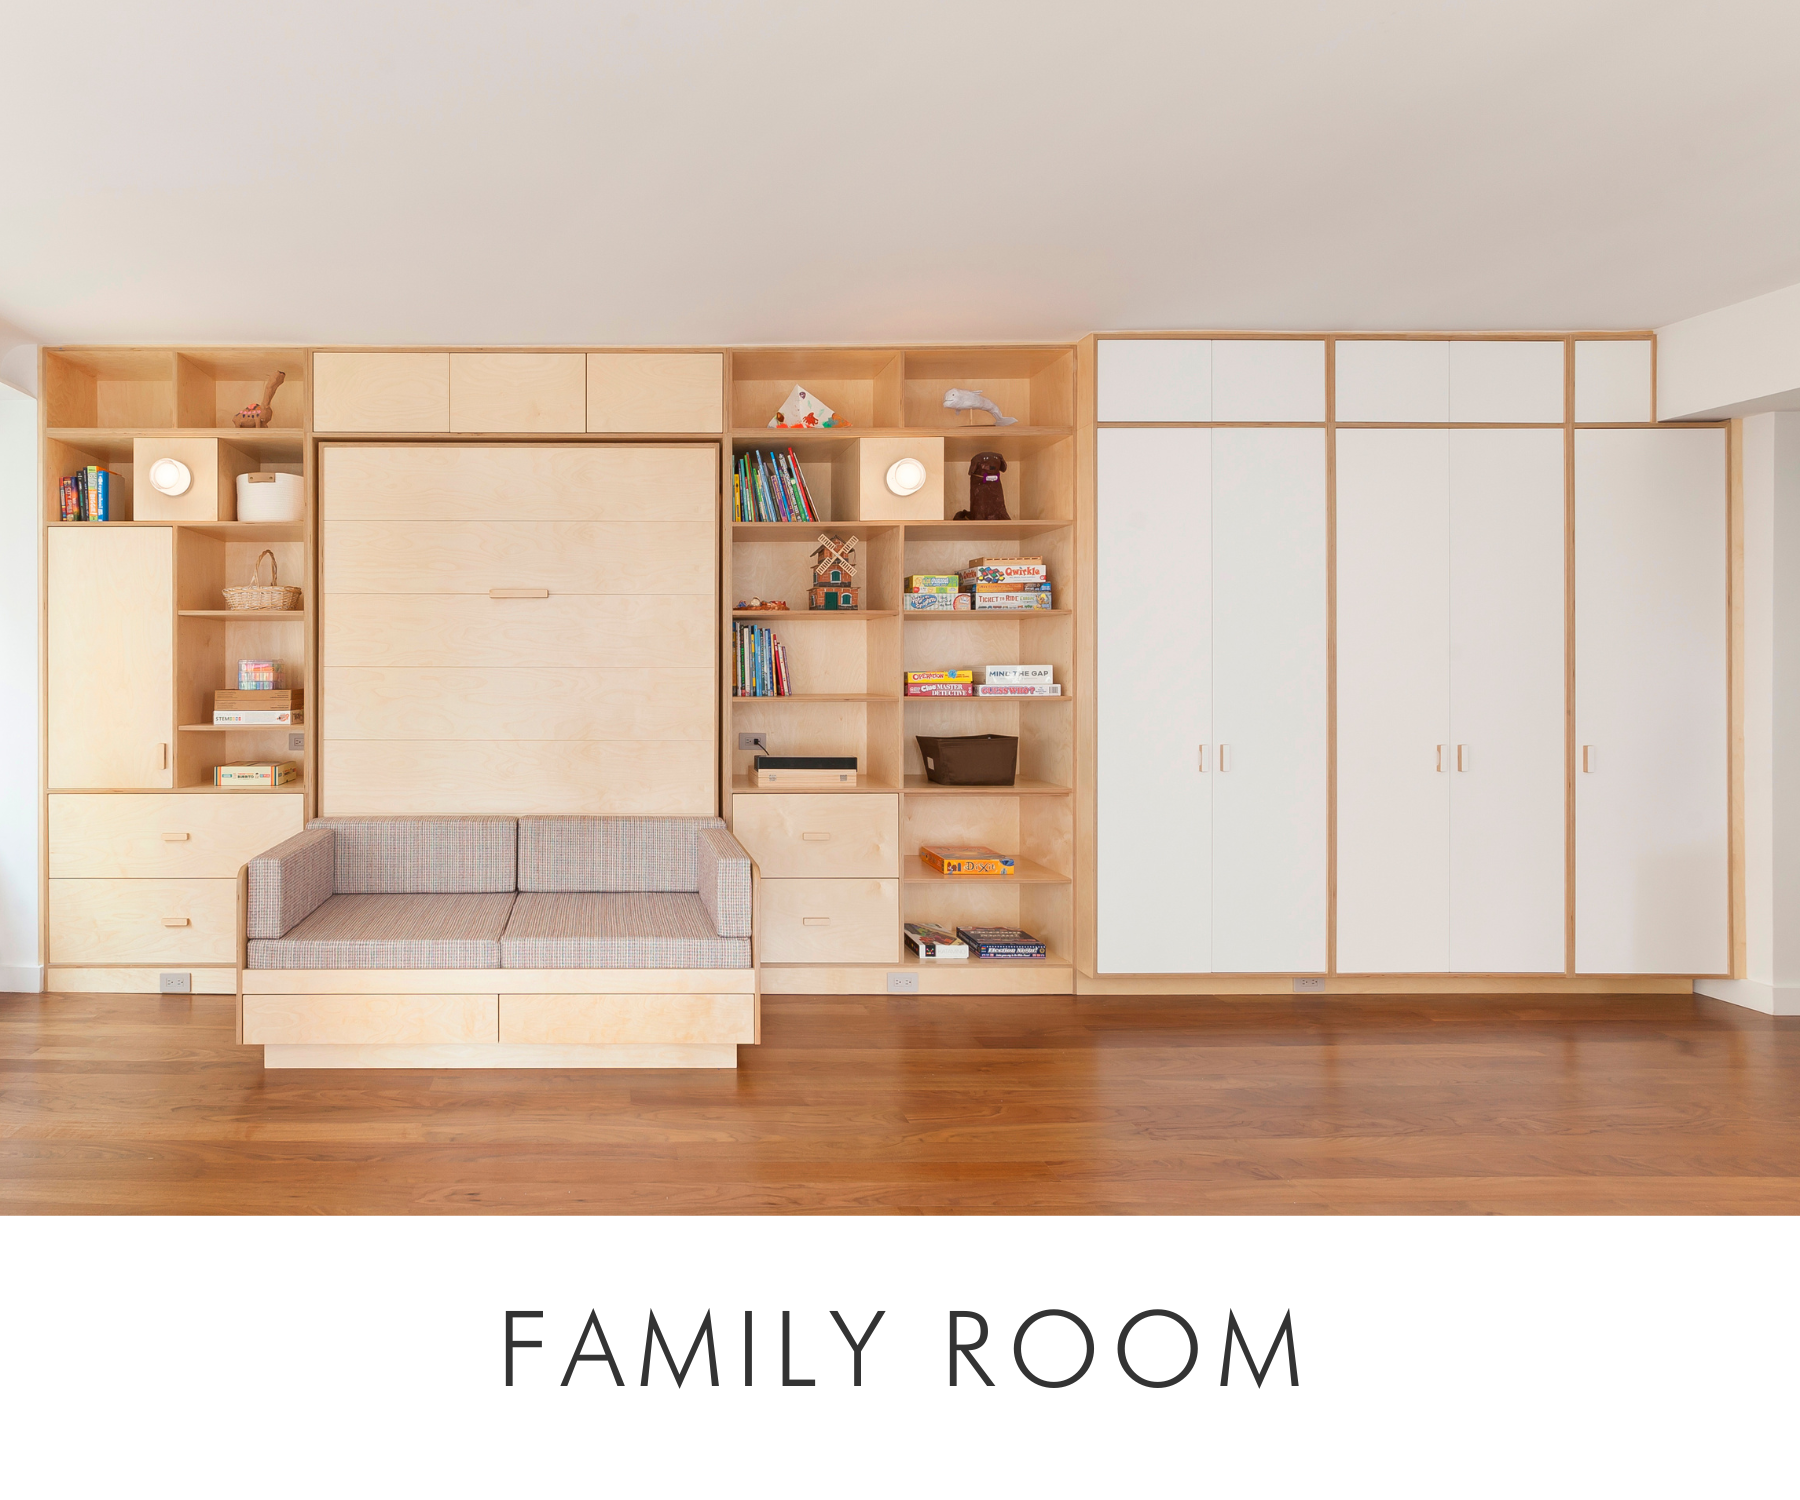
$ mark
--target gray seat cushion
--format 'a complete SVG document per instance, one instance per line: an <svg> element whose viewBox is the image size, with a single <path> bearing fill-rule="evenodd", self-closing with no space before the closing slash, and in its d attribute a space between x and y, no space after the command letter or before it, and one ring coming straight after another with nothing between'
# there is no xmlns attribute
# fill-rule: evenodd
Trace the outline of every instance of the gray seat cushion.
<svg viewBox="0 0 1800 1500"><path fill-rule="evenodd" d="M748 938L719 936L698 894L679 892L563 892L519 895L500 943L503 968L749 968L751 960Z"/></svg>
<svg viewBox="0 0 1800 1500"><path fill-rule="evenodd" d="M251 939L247 944L249 969L472 969L501 967L500 941L515 899L511 893L491 894L342 894L332 896L279 939Z"/></svg>

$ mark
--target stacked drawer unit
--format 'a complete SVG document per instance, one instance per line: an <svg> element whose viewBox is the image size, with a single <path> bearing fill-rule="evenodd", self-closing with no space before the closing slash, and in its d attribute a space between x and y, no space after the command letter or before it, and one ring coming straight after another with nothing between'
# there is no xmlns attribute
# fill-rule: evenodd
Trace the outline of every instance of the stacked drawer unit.
<svg viewBox="0 0 1800 1500"><path fill-rule="evenodd" d="M900 948L899 797L881 794L737 794L733 800L733 833L758 865L761 874L758 943L761 964L852 964L897 962Z"/></svg>
<svg viewBox="0 0 1800 1500"><path fill-rule="evenodd" d="M305 819L300 793L228 797L171 794L57 794L48 797L49 835L48 932L51 990L59 992L157 991L161 972L187 972L193 993L235 993L237 872L253 855L301 831Z"/></svg>

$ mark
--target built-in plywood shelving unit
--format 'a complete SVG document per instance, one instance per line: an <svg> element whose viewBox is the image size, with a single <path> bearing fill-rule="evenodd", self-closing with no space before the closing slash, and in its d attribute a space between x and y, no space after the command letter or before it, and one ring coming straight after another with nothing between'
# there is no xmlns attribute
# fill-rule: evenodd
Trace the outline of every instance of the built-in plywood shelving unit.
<svg viewBox="0 0 1800 1500"><path fill-rule="evenodd" d="M722 760L723 800L754 791L750 753L737 748L740 734L762 732L772 754L854 755L861 774L851 791L896 793L899 807L901 920L1024 927L1061 955L1074 950L1074 763L1076 682L1075 350L1067 346L738 350L729 356L731 453L793 449L821 519L818 523L733 522L728 474L725 486L724 648L728 665L732 621L749 620L773 630L783 644L797 695L790 699L728 698ZM901 610L906 575L960 571L977 555L1043 555L1059 608L1021 613ZM903 439L943 445L942 513L883 516L868 495L849 502L846 478L865 439ZM917 735L1008 734L1019 739L1018 780L1013 787L951 788L926 781ZM1056 699L904 697L905 671L1019 662L1051 663L1064 692ZM926 965L937 993L1072 991L1073 965L1055 955L1047 962ZM820 532L859 537L857 585L864 610L808 612L811 556ZM887 971L911 959L901 943L897 963L777 965L765 980L771 990L881 992ZM984 843L1016 859L1019 875L988 880L946 879L924 871L916 856L923 843ZM987 450L1004 456L1007 521L955 521L952 516L969 505L968 461ZM763 426L796 383L833 408L846 426L788 431ZM989 413L945 409L942 394L951 387L980 390L1017 423L998 427ZM752 598L785 601L787 611L738 611L735 603Z"/></svg>

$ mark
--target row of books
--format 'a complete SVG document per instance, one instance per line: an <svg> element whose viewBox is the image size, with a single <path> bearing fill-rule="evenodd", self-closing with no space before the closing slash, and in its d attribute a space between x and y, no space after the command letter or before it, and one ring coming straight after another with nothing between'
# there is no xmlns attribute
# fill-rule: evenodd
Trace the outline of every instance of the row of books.
<svg viewBox="0 0 1800 1500"><path fill-rule="evenodd" d="M792 692L784 646L771 630L748 622L736 622L733 627L734 645L733 697L767 697L790 696Z"/></svg>
<svg viewBox="0 0 1800 1500"><path fill-rule="evenodd" d="M1022 929L1005 927L956 927L952 929L933 923L905 923L904 934L908 947L924 961L960 961L972 957L983 960L1047 960L1047 944Z"/></svg>
<svg viewBox="0 0 1800 1500"><path fill-rule="evenodd" d="M797 456L791 448L784 453L754 451L738 456L734 466L733 487L733 520L751 522L817 522L820 518L810 497Z"/></svg>
<svg viewBox="0 0 1800 1500"><path fill-rule="evenodd" d="M906 696L927 697L1056 697L1061 695L1061 686L1053 681L1053 668L1047 664L989 665L983 669L983 680L976 683L973 668L956 668L931 671L909 671L905 673L904 692Z"/></svg>
<svg viewBox="0 0 1800 1500"><path fill-rule="evenodd" d="M65 522L110 521L111 500L117 482L115 474L97 466L90 465L72 475L63 477L60 482L60 520Z"/></svg>

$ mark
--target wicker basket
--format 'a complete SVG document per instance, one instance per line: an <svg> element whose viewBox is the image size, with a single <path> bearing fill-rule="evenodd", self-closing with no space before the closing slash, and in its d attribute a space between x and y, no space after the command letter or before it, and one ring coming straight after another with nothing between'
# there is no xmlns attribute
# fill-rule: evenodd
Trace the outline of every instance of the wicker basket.
<svg viewBox="0 0 1800 1500"><path fill-rule="evenodd" d="M296 587L279 585L276 561L272 550L264 549L254 566L251 580L247 585L224 588L223 592L229 608L234 611L297 610L301 608L302 591ZM267 586L259 582L261 563L265 557L270 561L271 580Z"/></svg>

